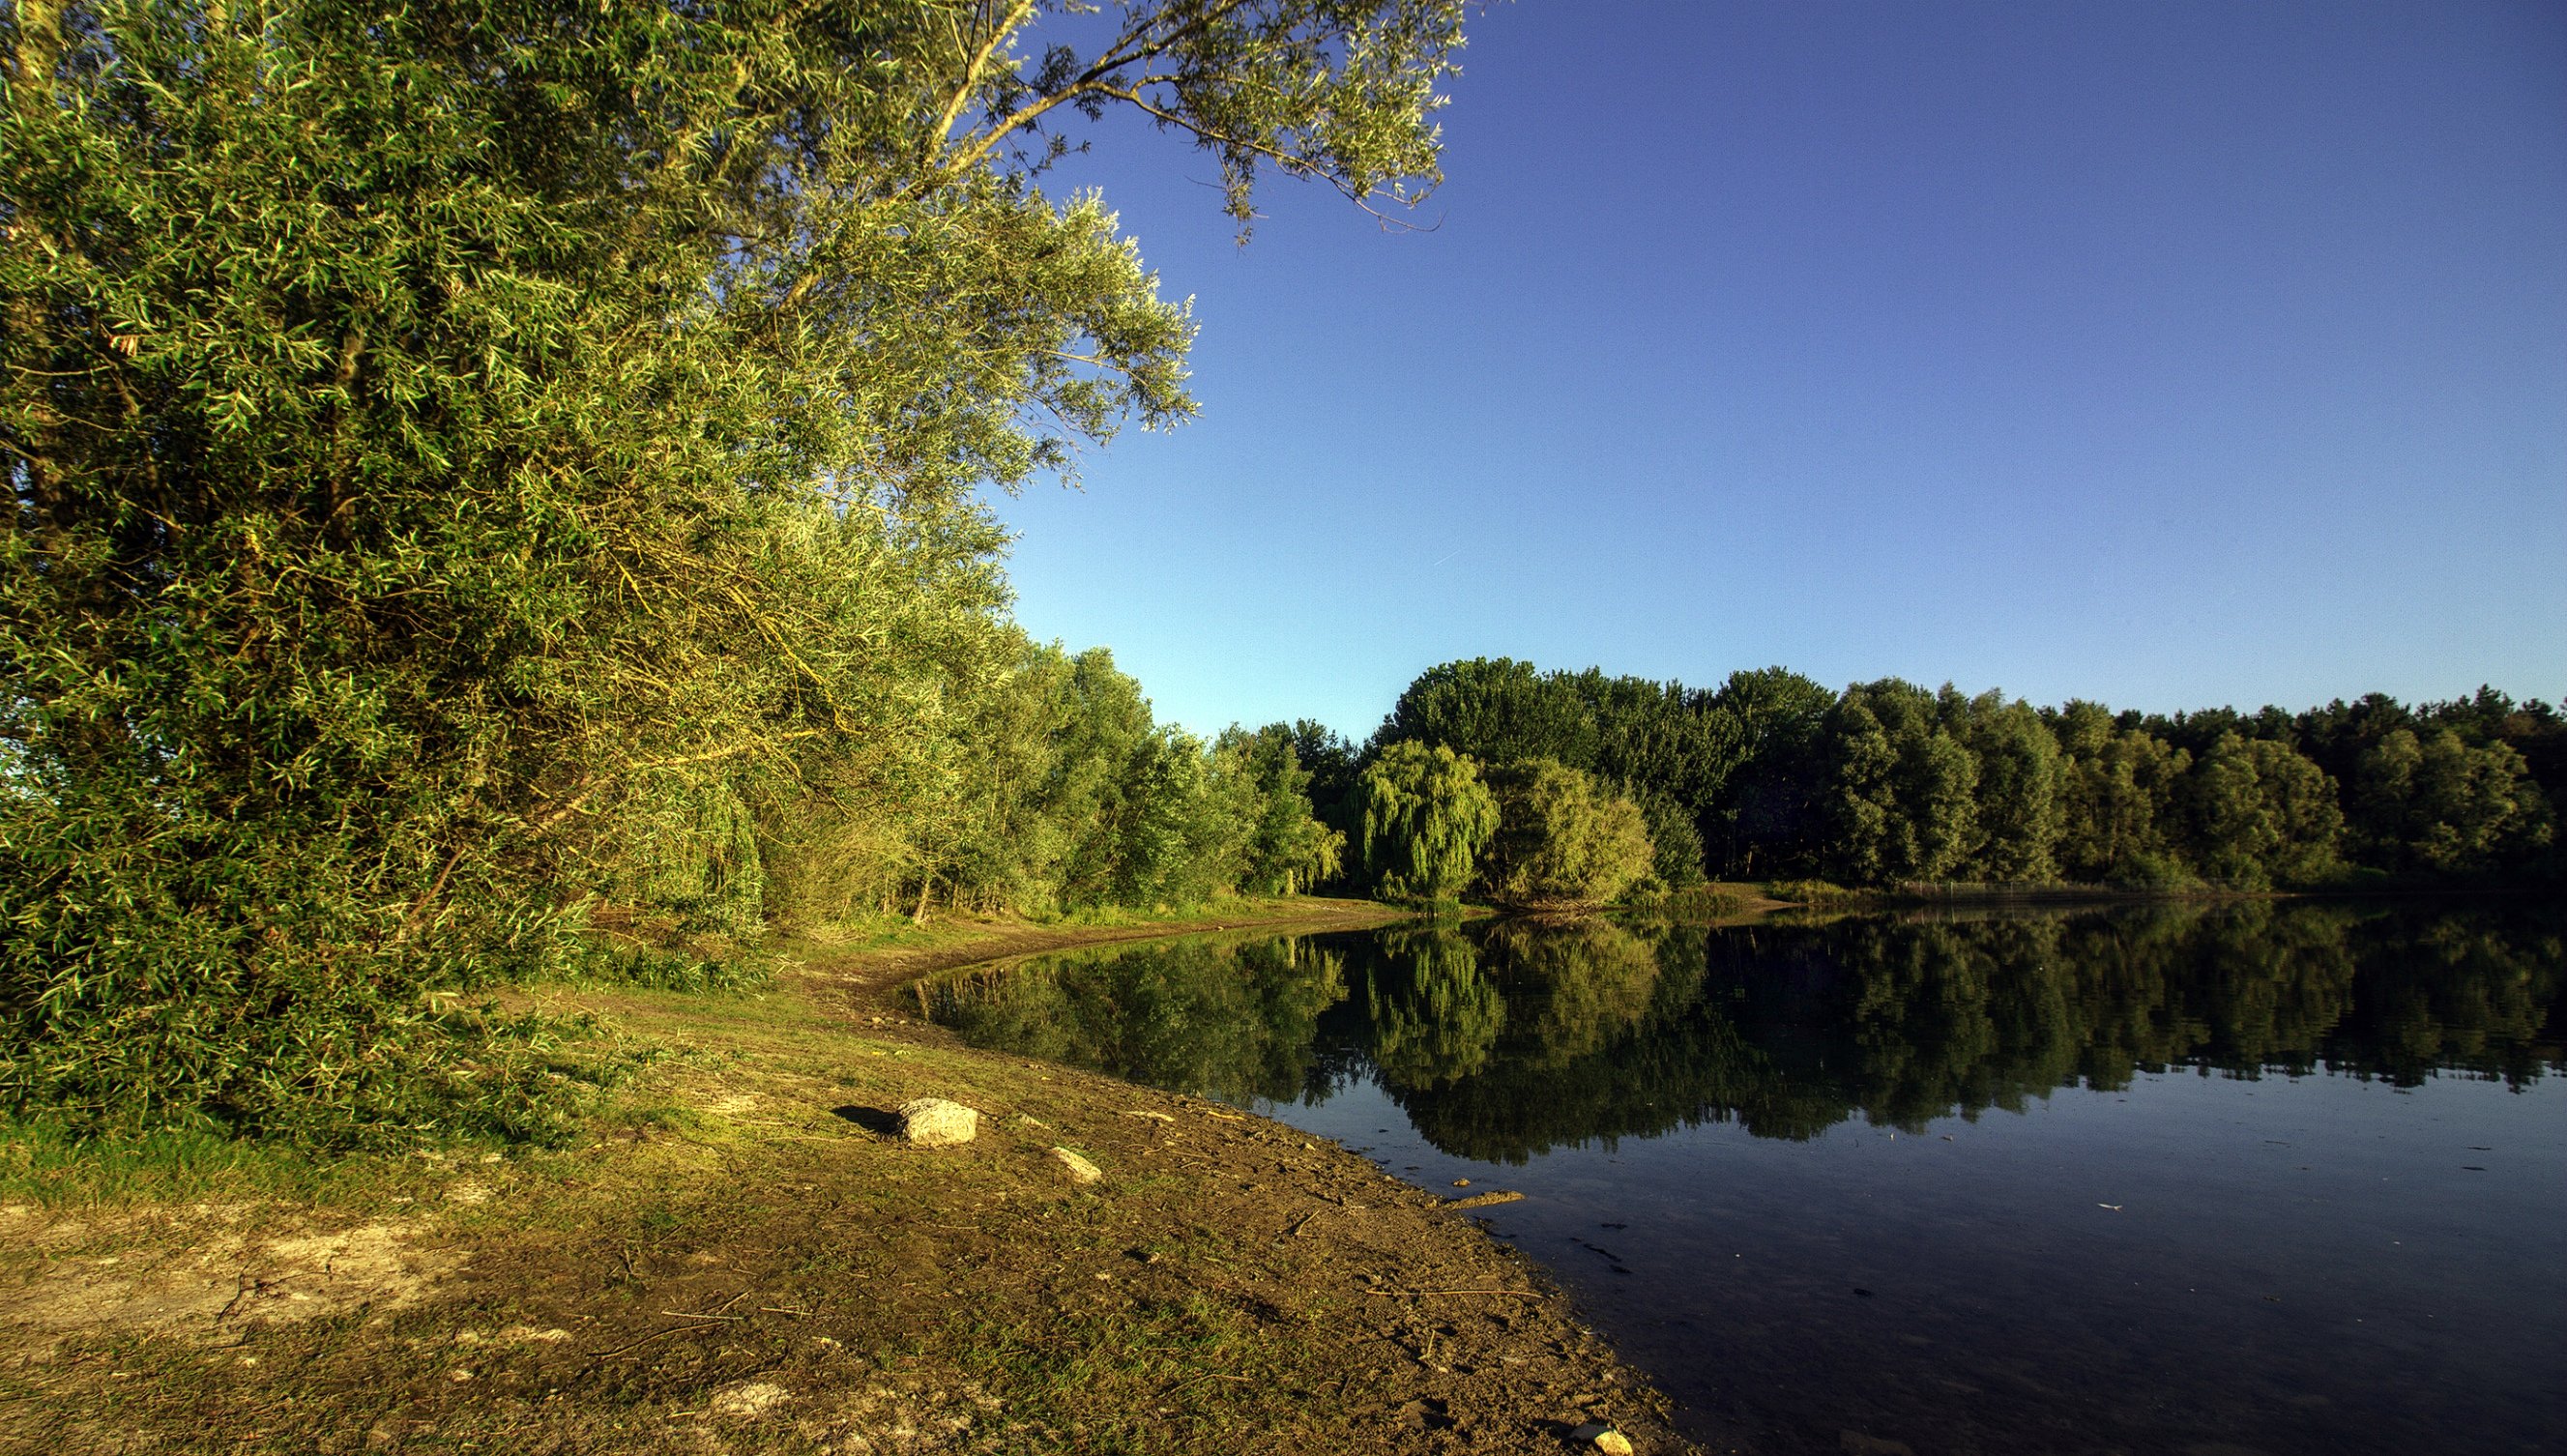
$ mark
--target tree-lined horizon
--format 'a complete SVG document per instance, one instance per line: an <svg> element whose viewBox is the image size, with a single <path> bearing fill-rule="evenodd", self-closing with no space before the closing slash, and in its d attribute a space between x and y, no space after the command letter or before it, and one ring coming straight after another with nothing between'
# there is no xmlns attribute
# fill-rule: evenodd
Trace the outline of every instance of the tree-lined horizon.
<svg viewBox="0 0 2567 1456"><path fill-rule="evenodd" d="M2567 718L2557 705L2482 689L2471 698L2410 707L2379 693L2297 713L2273 708L2148 715L2076 699L2054 708L1887 679L1833 690L1781 667L1734 672L1716 689L1485 658L1443 663L1418 675L1362 747L1307 724L1303 757L1328 784L1404 745L1430 745L1478 768L1543 763L1589 775L1640 808L1653 846L1652 884L1671 890L1711 879L1825 879L1855 887L1950 882L2245 890L2500 880L2558 874L2555 805L2567 788Z"/></svg>

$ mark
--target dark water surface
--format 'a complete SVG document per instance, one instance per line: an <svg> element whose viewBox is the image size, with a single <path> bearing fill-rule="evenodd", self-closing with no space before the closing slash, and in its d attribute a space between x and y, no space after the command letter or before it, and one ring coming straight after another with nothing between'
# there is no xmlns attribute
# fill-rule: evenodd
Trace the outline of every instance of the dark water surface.
<svg viewBox="0 0 2567 1456"><path fill-rule="evenodd" d="M1679 1400L1697 1437L1753 1452L2097 1453L2567 1453L2567 920L2551 909L2257 906L1707 928L1620 922L1181 941L1046 957L937 982L934 1012L971 1040L1238 1102L1364 1151L1392 1171L1441 1192L1463 1178L1529 1195L1489 1213L1499 1233L1554 1269L1592 1320Z"/></svg>

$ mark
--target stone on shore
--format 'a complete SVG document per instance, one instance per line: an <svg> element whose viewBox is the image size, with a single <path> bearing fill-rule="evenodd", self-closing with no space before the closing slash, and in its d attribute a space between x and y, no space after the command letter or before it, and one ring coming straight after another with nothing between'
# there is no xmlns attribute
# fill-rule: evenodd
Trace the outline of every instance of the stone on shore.
<svg viewBox="0 0 2567 1456"><path fill-rule="evenodd" d="M1082 1185L1093 1184L1102 1178L1101 1170L1086 1158L1064 1147L1054 1146L1048 1156L1059 1165L1072 1182Z"/></svg>
<svg viewBox="0 0 2567 1456"><path fill-rule="evenodd" d="M901 1119L901 1134L906 1141L922 1147L944 1146L972 1142L977 1135L979 1112L967 1106L944 1098L926 1097L904 1103L897 1109Z"/></svg>

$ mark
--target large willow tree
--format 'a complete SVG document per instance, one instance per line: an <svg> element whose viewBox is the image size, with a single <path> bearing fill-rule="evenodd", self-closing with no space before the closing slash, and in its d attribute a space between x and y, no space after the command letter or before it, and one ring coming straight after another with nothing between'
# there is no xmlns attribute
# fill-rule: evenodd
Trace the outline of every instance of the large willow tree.
<svg viewBox="0 0 2567 1456"><path fill-rule="evenodd" d="M1361 772L1356 783L1361 860L1378 894L1386 900L1440 907L1456 904L1477 873L1479 855L1500 826L1499 806L1473 759L1442 745L1406 740L1390 744Z"/></svg>
<svg viewBox="0 0 2567 1456"><path fill-rule="evenodd" d="M116 1123L200 1117L333 1139L522 1116L534 1078L494 1024L458 1017L436 993L562 962L605 902L735 922L755 890L748 816L804 790L892 798L934 787L949 700L1004 663L998 531L971 493L1063 466L1076 440L1185 418L1186 310L1165 299L1098 199L1042 190L1071 126L1120 106L1190 135L1218 158L1243 227L1261 168L1321 178L1354 196L1408 200L1435 180L1434 88L1458 39L1460 0L1130 0L1093 15L1063 0L795 3L22 0L0 6L0 443L13 500L0 536L0 998L7 1099Z"/></svg>

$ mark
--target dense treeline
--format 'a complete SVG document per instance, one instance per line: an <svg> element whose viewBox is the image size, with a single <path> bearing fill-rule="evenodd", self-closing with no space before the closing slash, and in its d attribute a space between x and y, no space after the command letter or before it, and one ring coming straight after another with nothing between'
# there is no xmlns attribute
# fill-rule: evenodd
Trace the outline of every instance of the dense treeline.
<svg viewBox="0 0 2567 1456"><path fill-rule="evenodd" d="M769 921L831 923L899 910L922 919L936 906L1043 917L1100 907L1182 907L1234 892L1290 894L1338 872L1343 838L1315 820L1289 728L1229 729L1210 742L1155 721L1138 682L1117 670L1104 648L1078 654L1017 642L1014 662L962 706L952 723L943 773L856 808L805 800L761 823L737 859L756 869L756 893L741 895L732 928L746 933Z"/></svg>
<svg viewBox="0 0 2567 1456"><path fill-rule="evenodd" d="M1735 673L1716 691L1481 658L1434 667L1411 683L1362 754L1339 742L1323 751L1358 764L1349 798L1330 817L1356 836L1368 777L1430 745L1475 772L1505 774L1507 765L1550 765L1593 779L1596 793L1635 805L1649 834L1649 872L1624 880L1676 889L1704 878L1823 878L1854 886L1938 882L2244 889L2555 876L2560 868L2553 807L2567 780L2567 720L2555 706L2483 690L2467 700L2408 707L2379 694L2302 713L2216 711L2163 718L2074 701L2056 709L1885 679L1833 691L1781 668Z"/></svg>
<svg viewBox="0 0 2567 1456"><path fill-rule="evenodd" d="M542 1027L455 996L498 981L711 954L771 917L956 901L1039 911L1298 884L1330 870L1334 841L1291 810L1295 769L1278 734L1198 741L1160 726L1110 662L1028 647L1007 619L1000 529L978 494L1069 471L1080 442L1187 420L1188 307L1166 298L1098 195L1045 184L1089 124L1129 107L1209 152L1244 233L1260 176L1278 170L1397 207L1437 181L1436 89L1459 45L1463 0L474 0L399 7L331 0L19 0L0 11L0 464L12 496L0 529L0 1101L112 1126L189 1120L338 1141L555 1127L561 1076Z"/></svg>

